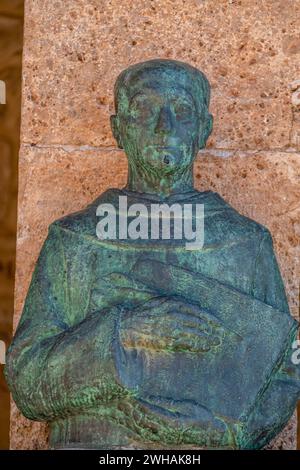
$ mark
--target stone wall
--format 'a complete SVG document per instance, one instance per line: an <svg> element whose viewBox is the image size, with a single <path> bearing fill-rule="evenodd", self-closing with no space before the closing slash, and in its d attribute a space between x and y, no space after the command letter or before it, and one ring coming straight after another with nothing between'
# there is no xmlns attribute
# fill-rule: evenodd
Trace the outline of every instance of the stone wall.
<svg viewBox="0 0 300 470"><path fill-rule="evenodd" d="M1 0L0 5L0 80L6 83L6 104L0 104L0 243L0 340L9 344L11 334L13 315L14 274L15 260L16 218L17 194L17 168L19 145L21 97L21 61L23 26L23 1L17 0ZM8 448L9 426L9 394L3 378L3 365L0 365L0 449Z"/></svg>
<svg viewBox="0 0 300 470"><path fill-rule="evenodd" d="M172 58L188 62L204 71L212 84L212 110L215 120L214 130L206 150L200 153L195 168L196 188L216 190L242 213L267 226L272 232L276 251L288 293L291 310L296 317L298 312L299 244L300 225L299 220L300 129L299 118L300 73L299 69L300 49L299 0L148 0L26 0L23 82L23 104L21 141L15 325L19 318L36 259L50 222L64 214L80 209L108 187L125 185L127 168L124 154L117 149L109 125L109 117L113 110L113 84L118 73L130 64L157 57ZM14 407L12 417L11 448L44 448L47 444L46 426L24 420ZM296 426L294 418L285 432L273 444L273 448L295 448Z"/></svg>

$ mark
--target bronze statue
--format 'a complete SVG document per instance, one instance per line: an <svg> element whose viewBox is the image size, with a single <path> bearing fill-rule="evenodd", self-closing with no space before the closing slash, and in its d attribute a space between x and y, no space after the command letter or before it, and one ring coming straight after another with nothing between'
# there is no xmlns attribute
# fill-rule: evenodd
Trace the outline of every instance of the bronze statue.
<svg viewBox="0 0 300 470"><path fill-rule="evenodd" d="M137 64L122 72L115 85L116 115L111 117L112 130L119 146L125 150L129 162L128 183L124 189L109 189L86 208L52 223L35 268L21 320L7 355L6 377L17 406L27 418L50 423L50 447L55 448L189 448L248 449L262 447L284 427L295 408L300 389L299 367L292 362L292 354L298 326L290 314L285 292L268 229L241 215L213 191L198 192L193 186L193 163L199 149L204 148L212 129L212 117L209 112L210 86L204 74L188 64L160 59ZM198 221L191 209L195 205L203 207L204 242L187 250L187 237L163 238L162 219L155 237L147 224L147 236L139 237L138 225L148 221L150 208L153 204L186 214L191 223ZM124 215L119 205L120 199L140 215L139 223L131 216L136 236L130 238L123 225ZM111 230L100 218L111 208L115 208L115 224ZM174 229L176 220L173 216L169 226Z"/></svg>

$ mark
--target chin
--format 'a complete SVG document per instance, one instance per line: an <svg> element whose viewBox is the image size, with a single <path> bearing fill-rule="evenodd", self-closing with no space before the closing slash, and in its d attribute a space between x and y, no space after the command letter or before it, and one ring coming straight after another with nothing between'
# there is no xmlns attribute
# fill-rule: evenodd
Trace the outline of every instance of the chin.
<svg viewBox="0 0 300 470"><path fill-rule="evenodd" d="M149 173L155 173L160 177L164 177L162 176L169 177L176 176L176 174L182 173L183 167L181 164L172 163L154 162L150 162L152 163L147 162L145 165L145 169L147 166L147 171L149 171Z"/></svg>

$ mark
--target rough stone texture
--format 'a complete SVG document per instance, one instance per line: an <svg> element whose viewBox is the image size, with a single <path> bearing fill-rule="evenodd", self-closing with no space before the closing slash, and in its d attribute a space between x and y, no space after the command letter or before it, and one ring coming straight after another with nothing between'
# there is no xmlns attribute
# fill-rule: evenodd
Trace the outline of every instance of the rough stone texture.
<svg viewBox="0 0 300 470"><path fill-rule="evenodd" d="M0 79L6 83L6 104L0 104L0 120L1 124L0 131L0 214L0 340L9 344L11 334L13 315L13 306L16 226L17 182L17 166L19 142L21 87L21 62L23 19L23 2L19 0L1 0L0 5L0 54L1 58L0 69ZM9 445L9 396L3 375L3 365L0 365L0 449L7 449Z"/></svg>
<svg viewBox="0 0 300 470"><path fill-rule="evenodd" d="M300 78L299 64L300 42L299 16L300 12L300 0L244 0L238 1L218 0L125 0L81 0L63 1L27 0L26 23L26 44L24 70L23 140L30 143L46 143L106 146L114 145L108 118L113 108L112 85L118 73L129 64L156 57L166 57L187 61L206 72L213 88L212 110L215 116L215 130L209 145L220 148L285 148L291 146L291 131L292 117L290 84Z"/></svg>
<svg viewBox="0 0 300 470"><path fill-rule="evenodd" d="M299 22L300 0L267 0L263 2L252 0L177 0L125 0L74 0L70 1L26 0L23 100L22 149L20 157L20 177L15 326L17 324L36 259L50 222L64 214L79 209L108 187L125 185L126 177L126 161L123 153L117 150L109 126L109 116L113 111L113 84L118 73L132 63L156 57L168 57L186 61L205 71L212 84L212 111L215 117L214 131L207 150L199 155L195 170L195 182L198 189L212 189L218 192L242 213L264 224L271 230L279 262L287 289L292 313L297 316L298 310L299 244L299 176L300 172L298 95L295 82L299 80L300 32ZM45 426L26 421L13 406L11 448L45 448L47 444L47 430ZM269 448L295 448L296 424L295 417L286 429Z"/></svg>
<svg viewBox="0 0 300 470"><path fill-rule="evenodd" d="M295 148L299 148L300 142L300 78L290 84L291 94L292 112L292 116L291 141L291 145L295 147Z"/></svg>

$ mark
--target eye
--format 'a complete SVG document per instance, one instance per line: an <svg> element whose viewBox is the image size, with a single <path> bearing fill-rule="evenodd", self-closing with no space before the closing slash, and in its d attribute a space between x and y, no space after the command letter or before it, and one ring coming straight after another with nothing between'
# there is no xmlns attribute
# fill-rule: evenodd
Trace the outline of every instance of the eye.
<svg viewBox="0 0 300 470"><path fill-rule="evenodd" d="M152 103L148 100L142 99L136 99L131 103L130 108L130 114L133 119L137 119L142 120L142 121L151 119L155 114L155 108Z"/></svg>
<svg viewBox="0 0 300 470"><path fill-rule="evenodd" d="M181 121L192 121L194 117L194 109L189 104L181 103L175 103L173 106L174 113L176 117L176 120Z"/></svg>

